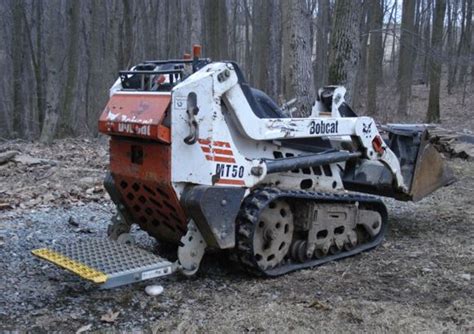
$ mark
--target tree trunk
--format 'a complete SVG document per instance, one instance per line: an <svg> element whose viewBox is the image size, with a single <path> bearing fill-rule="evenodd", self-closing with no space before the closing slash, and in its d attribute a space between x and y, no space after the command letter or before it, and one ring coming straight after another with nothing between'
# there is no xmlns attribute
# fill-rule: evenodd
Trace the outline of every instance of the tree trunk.
<svg viewBox="0 0 474 334"><path fill-rule="evenodd" d="M63 76L64 72L62 66L58 66L58 63L63 64L66 60L66 48L63 47L66 38L63 30L56 27L63 26L66 22L65 13L59 5L59 1L48 1L44 3L44 13L48 14L43 16L43 20L45 32L45 43L39 51L45 54L45 96L46 100L45 105L44 119L41 130L40 138L40 142L47 144L51 144L56 135L58 121L59 119L61 95L63 84Z"/></svg>
<svg viewBox="0 0 474 334"><path fill-rule="evenodd" d="M397 28L397 17L396 13L393 17L394 20L392 28L392 34L391 53L390 61L391 67L391 72L394 76L395 75L396 51L395 53L396 47L395 49L396 43L397 31L396 26ZM395 0L393 7L393 9L397 9L398 2L399 1Z"/></svg>
<svg viewBox="0 0 474 334"><path fill-rule="evenodd" d="M316 58L314 62L313 70L314 74L315 89L318 89L326 85L327 85L328 75L328 39L330 27L330 5L329 0L319 0L318 3L317 21L316 42Z"/></svg>
<svg viewBox="0 0 474 334"><path fill-rule="evenodd" d="M357 67L354 91L351 92L352 96L351 104L354 109L359 109L362 107L360 101L360 96L366 92L365 86L366 88L366 73L368 57L368 48L369 28L368 15L370 8L370 0L363 0L363 11L361 12L360 25L359 29L360 33L360 43L361 47L360 52L360 59L359 66Z"/></svg>
<svg viewBox="0 0 474 334"><path fill-rule="evenodd" d="M205 13L206 31L205 35L206 37L205 54L215 60L226 60L228 57L228 46L227 23L227 14L226 1L216 0L205 0Z"/></svg>
<svg viewBox="0 0 474 334"><path fill-rule="evenodd" d="M24 131L22 118L23 112L23 105L21 93L22 89L21 81L22 77L22 64L24 64L24 53L22 49L24 33L23 8L23 1L14 1L12 17L13 19L12 44L12 55L13 71L12 75L13 77L11 81L13 85L12 91L13 109L13 135L16 137L23 137Z"/></svg>
<svg viewBox="0 0 474 334"><path fill-rule="evenodd" d="M471 56L472 23L472 18L473 6L472 4L473 0L465 0L464 6L466 7L465 14L465 20L464 18L465 26L464 31L461 42L460 62L459 79L459 84L461 87L464 83L467 75L469 63L472 61Z"/></svg>
<svg viewBox="0 0 474 334"><path fill-rule="evenodd" d="M430 76L430 83L429 102L427 116L427 122L440 122L440 107L439 103L440 87L442 51L443 29L446 7L446 0L436 0L435 16L434 18L432 38L431 43L432 55L430 65L431 63Z"/></svg>
<svg viewBox="0 0 474 334"><path fill-rule="evenodd" d="M371 9L369 13L369 24L370 30L367 72L367 115L377 115L377 86L382 82L382 64L383 56L382 35L383 13L382 4L380 0L371 0L370 5Z"/></svg>
<svg viewBox="0 0 474 334"><path fill-rule="evenodd" d="M77 92L76 88L77 86L77 75L79 64L78 62L79 58L79 49L75 47L79 40L80 6L80 1L73 1L69 10L68 17L69 24L68 49L66 68L67 66L67 76L64 91L64 97L61 110L60 131L60 135L64 135L66 136L75 133L76 129L74 110L74 102L76 98L75 96Z"/></svg>
<svg viewBox="0 0 474 334"><path fill-rule="evenodd" d="M249 70L251 66L252 53L251 45L250 40L251 42L251 34L253 33L253 29L251 32L252 17L251 17L249 5L248 0L243 0L243 8L245 20L245 33L244 42L245 40L244 47L245 50L244 55L244 60L243 64L245 69ZM251 79L251 75L249 75L248 78ZM250 72L252 71L247 71Z"/></svg>
<svg viewBox="0 0 474 334"><path fill-rule="evenodd" d="M415 9L415 0L403 0L403 7L401 27L400 48L399 57L398 76L397 80L399 97L398 110L398 115L408 115L408 102L411 90L412 78L412 74L414 51L413 53L415 29L414 25Z"/></svg>
<svg viewBox="0 0 474 334"><path fill-rule="evenodd" d="M454 76L455 60L456 38L455 31L457 14L456 1L447 1L447 15L448 19L447 32L447 46L446 44L448 60L447 90L448 94L452 94L452 91L454 87L455 75Z"/></svg>
<svg viewBox="0 0 474 334"><path fill-rule="evenodd" d="M251 72L251 83L256 87L262 90L265 90L265 85L268 79L267 70L267 66L268 62L266 60L269 51L270 25L270 7L274 6L268 1L254 1L253 4L252 15L254 19L252 22L252 60L250 68Z"/></svg>
<svg viewBox="0 0 474 334"><path fill-rule="evenodd" d="M412 82L414 74L415 76L416 70L417 60L422 52L419 52L419 47L421 40L421 14L422 10L420 9L423 0L416 0L415 11L415 16L414 27L413 29L414 33L412 43L413 43L412 48L412 59L410 71L412 78ZM410 100L412 96L412 90L410 85L408 100Z"/></svg>
<svg viewBox="0 0 474 334"><path fill-rule="evenodd" d="M356 75L361 56L360 33L360 21L363 8L362 1L340 0L336 0L334 20L331 37L329 55L329 65L328 78L329 84L338 85L345 85L348 92L346 99L351 104L355 88Z"/></svg>
<svg viewBox="0 0 474 334"><path fill-rule="evenodd" d="M305 0L282 0L283 30L283 92L286 99L296 98L296 102L295 106L298 111L293 115L296 117L305 117L310 115L315 96L314 92L311 61L311 55L312 49L310 43L310 16L306 10Z"/></svg>
<svg viewBox="0 0 474 334"><path fill-rule="evenodd" d="M12 67L13 61L13 57L7 55L12 55L13 41L13 14L10 9L12 6L10 1L0 1L0 12L4 14L0 23L0 68L4 69L4 74L0 78L0 137L7 138L13 137L12 124L12 113L13 105L12 96L14 86L11 82L13 75Z"/></svg>
<svg viewBox="0 0 474 334"><path fill-rule="evenodd" d="M274 99L278 100L280 94L281 80L282 54L282 30L281 19L282 15L281 10L281 0L274 0L269 8L270 14L269 51L267 55L267 74L266 93Z"/></svg>
<svg viewBox="0 0 474 334"><path fill-rule="evenodd" d="M190 7L192 11L191 12L191 43L194 44L199 44L203 43L203 39L202 36L203 32L202 25L202 1L198 0L194 1L191 1L191 3Z"/></svg>
<svg viewBox="0 0 474 334"><path fill-rule="evenodd" d="M431 30L430 25L431 27L430 21L432 9L431 0L427 1L427 7L425 11L425 23L423 35L424 45L423 72L422 70L423 76L422 74L423 80L427 85L429 78L429 66L430 68L429 62L430 58L429 56L431 52L430 47L430 32Z"/></svg>

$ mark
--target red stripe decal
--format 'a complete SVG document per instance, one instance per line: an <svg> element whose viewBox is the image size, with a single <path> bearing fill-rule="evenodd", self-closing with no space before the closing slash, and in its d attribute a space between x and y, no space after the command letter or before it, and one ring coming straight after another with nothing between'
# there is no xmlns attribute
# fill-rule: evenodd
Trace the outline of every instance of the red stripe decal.
<svg viewBox="0 0 474 334"><path fill-rule="evenodd" d="M245 182L243 180L225 179L220 179L215 183L219 184L223 184L238 185L245 185Z"/></svg>
<svg viewBox="0 0 474 334"><path fill-rule="evenodd" d="M216 141L212 142L212 145L222 147L230 148L230 144L229 142L219 141ZM202 145L211 145L211 141L207 139L198 139L198 142Z"/></svg>
<svg viewBox="0 0 474 334"><path fill-rule="evenodd" d="M228 155L233 156L233 154L232 150L228 150L215 148L215 149L211 150L214 151L212 152L217 154Z"/></svg>
<svg viewBox="0 0 474 334"><path fill-rule="evenodd" d="M204 139L198 139L198 142L203 145L209 145L211 143L210 140Z"/></svg>
<svg viewBox="0 0 474 334"><path fill-rule="evenodd" d="M234 158L230 158L218 156L214 156L206 155L206 159L211 161L224 162L230 163L234 163L236 162Z"/></svg>
<svg viewBox="0 0 474 334"><path fill-rule="evenodd" d="M225 155L233 156L233 151L231 150L222 149L214 148L216 149L212 149L212 153L218 154ZM202 146L201 148L204 153L211 153L211 149L210 148L206 146Z"/></svg>
<svg viewBox="0 0 474 334"><path fill-rule="evenodd" d="M216 146L225 147L230 148L230 144L227 142L219 141L215 141L212 143Z"/></svg>

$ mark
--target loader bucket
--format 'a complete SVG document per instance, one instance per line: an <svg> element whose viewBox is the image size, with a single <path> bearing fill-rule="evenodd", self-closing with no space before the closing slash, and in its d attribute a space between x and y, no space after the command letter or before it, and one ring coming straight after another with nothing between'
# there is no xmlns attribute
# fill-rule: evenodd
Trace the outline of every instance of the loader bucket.
<svg viewBox="0 0 474 334"><path fill-rule="evenodd" d="M388 125L386 128L389 134L389 146L399 158L403 177L409 192L405 194L409 200L417 201L425 197L439 188L450 184L455 181L452 171L446 164L441 155L429 140L428 133L425 126L421 125Z"/></svg>
<svg viewBox="0 0 474 334"><path fill-rule="evenodd" d="M419 149L412 181L410 189L410 195L413 201L417 201L423 198L439 188L452 183L454 179L452 172L446 165L440 154L428 140L424 139L420 145Z"/></svg>
<svg viewBox="0 0 474 334"><path fill-rule="evenodd" d="M403 191L394 186L394 180L387 167L379 163L369 161L350 167L343 179L345 187L350 190L391 197L404 201L417 201L425 197L439 188L453 183L455 179L452 172L443 159L441 155L429 140L425 125L393 125L386 125L382 128L388 133L388 138L384 138L391 150L395 153L399 160L403 177L407 190Z"/></svg>

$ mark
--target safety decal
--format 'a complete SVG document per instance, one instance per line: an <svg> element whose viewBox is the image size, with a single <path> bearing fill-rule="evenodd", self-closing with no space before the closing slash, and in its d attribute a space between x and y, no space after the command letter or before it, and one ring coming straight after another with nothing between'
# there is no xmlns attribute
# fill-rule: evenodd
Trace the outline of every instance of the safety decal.
<svg viewBox="0 0 474 334"><path fill-rule="evenodd" d="M245 172L245 166L237 165L229 142L219 141L211 141L207 139L198 139L201 148L207 160L216 162L216 168L215 175L217 178L216 184L242 186L246 185L243 179Z"/></svg>
<svg viewBox="0 0 474 334"><path fill-rule="evenodd" d="M211 141L206 139L199 139L198 141L205 156L207 160L212 161L228 163L236 163L233 152L231 148L230 143L221 141L213 141L211 144Z"/></svg>

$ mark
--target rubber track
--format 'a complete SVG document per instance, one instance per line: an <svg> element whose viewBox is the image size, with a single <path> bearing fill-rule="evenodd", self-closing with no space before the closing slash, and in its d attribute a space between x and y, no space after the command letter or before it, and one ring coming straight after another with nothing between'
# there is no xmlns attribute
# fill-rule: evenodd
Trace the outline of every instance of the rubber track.
<svg viewBox="0 0 474 334"><path fill-rule="evenodd" d="M385 206L382 201L374 197L370 196L351 194L337 194L313 192L301 191L287 191L271 188L262 188L255 191L245 198L237 219L237 251L233 259L239 262L247 271L260 276L277 276L301 269L314 267L332 261L352 256L375 247L382 242L387 226L387 211ZM259 268L253 252L253 238L254 226L258 223L258 219L263 209L273 201L278 199L287 199L310 200L319 203L336 203L351 204L358 202L366 208L380 212L382 219L382 226L381 230L377 236L369 242L357 246L351 250L328 256L318 259L313 259L302 263L291 260L287 260L274 268L266 270Z"/></svg>

